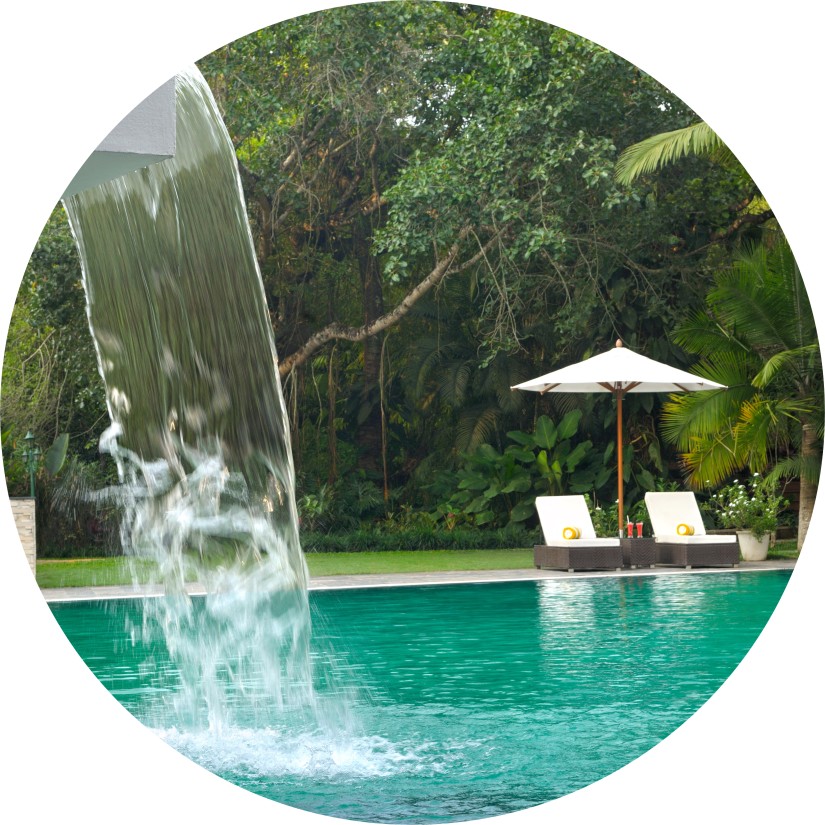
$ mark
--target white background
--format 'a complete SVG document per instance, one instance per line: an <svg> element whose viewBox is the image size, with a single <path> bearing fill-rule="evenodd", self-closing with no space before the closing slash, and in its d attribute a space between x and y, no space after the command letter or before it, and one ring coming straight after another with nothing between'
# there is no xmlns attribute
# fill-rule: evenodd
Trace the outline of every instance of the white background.
<svg viewBox="0 0 825 825"><path fill-rule="evenodd" d="M84 159L126 113L181 68L227 42L282 18L327 6L296 0L290 4L244 0L231 6L187 0L145 0L136 4L52 1L4 4L2 23L4 46L2 217L0 346L4 346L12 302L33 246L55 202ZM88 671L58 629L31 578L14 530L3 484L0 523L4 540L0 549L0 754L2 759L0 817L4 822L269 822L321 820L235 788L180 757L126 713ZM505 817L526 822L590 823L604 819L630 823L746 821L760 823L823 821L822 694L823 564L821 514L817 510L803 555L773 618L744 662L714 697L676 733L634 763L590 787L537 809ZM563 2L501 2L496 5L542 18L597 41L642 67L678 94L720 133L758 182L790 238L822 327L820 196L823 191L819 19L810 3L714 2L670 3L567 0Z"/></svg>

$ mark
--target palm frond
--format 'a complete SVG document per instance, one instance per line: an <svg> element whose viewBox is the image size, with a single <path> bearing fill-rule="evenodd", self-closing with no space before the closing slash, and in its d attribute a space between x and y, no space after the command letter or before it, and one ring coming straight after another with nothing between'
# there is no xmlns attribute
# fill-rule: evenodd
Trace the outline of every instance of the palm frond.
<svg viewBox="0 0 825 825"><path fill-rule="evenodd" d="M752 386L753 375L761 368L761 360L751 352L743 352L735 350L719 350L714 354L705 358L691 367L691 371L730 388Z"/></svg>
<svg viewBox="0 0 825 825"><path fill-rule="evenodd" d="M686 480L690 486L696 489L720 483L745 467L747 462L738 451L735 439L729 430L709 436L695 439L691 446L691 451L681 457L686 471Z"/></svg>
<svg viewBox="0 0 825 825"><path fill-rule="evenodd" d="M656 171L687 155L706 156L725 145L718 136L705 122L701 121L685 128L652 136L625 149L619 157L614 174L615 180L622 185L629 185L642 176Z"/></svg>
<svg viewBox="0 0 825 825"><path fill-rule="evenodd" d="M662 434L665 441L675 445L681 452L690 452L695 438L703 439L723 430L733 435L733 428L742 404L754 395L754 388L747 386L739 386L726 390L674 395L663 405L660 422Z"/></svg>
<svg viewBox="0 0 825 825"><path fill-rule="evenodd" d="M688 352L704 357L717 354L723 351L741 354L747 350L747 346L737 338L733 332L725 327L715 318L705 311L697 311L688 316L678 327L673 334L673 341Z"/></svg>
<svg viewBox="0 0 825 825"><path fill-rule="evenodd" d="M781 463L783 473L799 472L804 462L806 475L812 473L810 460L800 458L802 423L815 423L820 440L823 428L822 379L821 355L811 307L788 243L783 237L775 244L742 249L731 267L715 276L714 285L707 297L707 312L690 316L673 337L686 350L702 356L702 362L692 369L730 387L722 398L696 396L672 397L662 410L662 435L679 449L691 483L695 486L723 480L730 474L745 467L761 472L778 456L790 456Z"/></svg>
<svg viewBox="0 0 825 825"><path fill-rule="evenodd" d="M795 342L789 342L788 336L794 329L789 323L786 294L763 281L758 268L739 262L732 269L717 276L716 285L708 295L708 301L723 325L733 330L754 348L764 351L782 349Z"/></svg>
<svg viewBox="0 0 825 825"><path fill-rule="evenodd" d="M455 360L442 365L441 379L437 382L438 392L441 399L449 405L457 408L464 405L468 397L468 392L472 376L473 366L469 360Z"/></svg>
<svg viewBox="0 0 825 825"><path fill-rule="evenodd" d="M778 480L799 478L813 484L818 484L821 470L821 456L805 456L798 455L786 458L778 462L766 477L769 482Z"/></svg>
<svg viewBox="0 0 825 825"><path fill-rule="evenodd" d="M782 351L770 357L754 378L752 382L754 386L761 389L767 387L777 375L788 368L795 367L797 362L804 360L811 355L819 354L819 346L818 342Z"/></svg>
<svg viewBox="0 0 825 825"><path fill-rule="evenodd" d="M816 341L816 328L809 300L787 241L783 240L768 250L765 245L742 250L731 268L718 274L707 298L713 313L723 326L736 329L737 333L752 347L767 355L783 349L794 349Z"/></svg>
<svg viewBox="0 0 825 825"><path fill-rule="evenodd" d="M762 472L768 464L768 449L773 439L778 418L776 413L771 404L760 398L756 397L743 403L740 409L740 417L734 428L735 441L738 454L744 456L749 467L754 471Z"/></svg>
<svg viewBox="0 0 825 825"><path fill-rule="evenodd" d="M476 406L465 411L458 422L456 430L456 447L459 452L466 453L472 453L483 444L488 443L496 430L501 416L501 410L494 406Z"/></svg>
<svg viewBox="0 0 825 825"><path fill-rule="evenodd" d="M432 373L436 370L444 357L444 350L439 345L436 336L426 336L421 338L416 342L416 346L412 353L410 368L410 372L415 375L415 382L413 388L414 398L420 399L428 395L428 387Z"/></svg>

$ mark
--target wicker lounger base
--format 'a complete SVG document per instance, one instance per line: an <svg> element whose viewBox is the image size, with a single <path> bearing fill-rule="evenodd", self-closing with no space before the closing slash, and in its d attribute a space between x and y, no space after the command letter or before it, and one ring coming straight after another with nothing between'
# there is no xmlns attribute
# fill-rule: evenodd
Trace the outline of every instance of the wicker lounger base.
<svg viewBox="0 0 825 825"><path fill-rule="evenodd" d="M572 546L568 547L540 545L535 545L534 550L534 563L536 568L543 569L554 569L567 570L571 573L575 570L589 570L620 569L623 563L621 546Z"/></svg>
<svg viewBox="0 0 825 825"><path fill-rule="evenodd" d="M739 566L739 547L738 542L693 544L681 543L656 543L656 564L689 567Z"/></svg>

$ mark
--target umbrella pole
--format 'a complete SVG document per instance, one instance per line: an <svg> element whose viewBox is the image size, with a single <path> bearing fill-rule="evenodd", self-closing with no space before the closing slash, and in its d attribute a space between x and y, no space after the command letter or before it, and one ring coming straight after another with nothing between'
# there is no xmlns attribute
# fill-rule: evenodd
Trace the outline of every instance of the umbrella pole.
<svg viewBox="0 0 825 825"><path fill-rule="evenodd" d="M624 522L623 493L623 445L622 441L623 421L622 415L623 405L623 394L620 390L617 394L617 435L618 457L618 528L619 536L623 536Z"/></svg>

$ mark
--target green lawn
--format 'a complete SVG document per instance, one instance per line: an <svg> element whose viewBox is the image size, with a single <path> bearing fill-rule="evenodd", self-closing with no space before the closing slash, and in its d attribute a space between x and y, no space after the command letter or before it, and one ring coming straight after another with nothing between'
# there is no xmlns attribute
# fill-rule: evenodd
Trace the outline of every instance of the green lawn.
<svg viewBox="0 0 825 825"><path fill-rule="evenodd" d="M307 553L306 558L311 576L323 576L348 574L430 572L467 570L514 569L532 567L532 549L509 550L464 550L333 553ZM123 558L52 560L37 560L37 583L42 588L128 584L133 582L131 561ZM139 581L147 581L151 575L154 566L145 561L136 567Z"/></svg>
<svg viewBox="0 0 825 825"><path fill-rule="evenodd" d="M768 555L768 559L796 559L800 555L796 545L796 539L791 540L777 541L774 547L769 550Z"/></svg>
<svg viewBox="0 0 825 825"><path fill-rule="evenodd" d="M429 572L475 570L520 569L533 567L533 549L403 551L344 553L307 553L306 558L311 576L323 576L348 574Z"/></svg>
<svg viewBox="0 0 825 825"><path fill-rule="evenodd" d="M533 549L509 549L505 550L453 550L334 553L307 553L306 558L310 573L313 577L352 574L379 574L479 570L531 569L533 565ZM148 562L135 562L122 558L67 560L37 560L37 583L42 588L48 588L129 584L133 581L133 568L137 573L139 581L148 581L154 567ZM794 541L782 541L769 552L769 559L781 559L796 558L798 554Z"/></svg>
<svg viewBox="0 0 825 825"><path fill-rule="evenodd" d="M154 566L147 562L139 563L120 557L112 558L71 559L67 560L38 560L36 567L37 584L42 588L49 588L130 584L133 580L133 565L140 581L146 581L149 573Z"/></svg>

